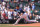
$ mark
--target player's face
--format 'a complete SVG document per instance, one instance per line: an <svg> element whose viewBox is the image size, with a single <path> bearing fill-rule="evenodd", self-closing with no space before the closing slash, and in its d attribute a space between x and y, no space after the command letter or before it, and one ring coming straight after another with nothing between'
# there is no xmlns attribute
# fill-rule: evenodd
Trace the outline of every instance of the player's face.
<svg viewBox="0 0 40 27"><path fill-rule="evenodd" d="M19 7L16 7L16 9L19 9Z"/></svg>

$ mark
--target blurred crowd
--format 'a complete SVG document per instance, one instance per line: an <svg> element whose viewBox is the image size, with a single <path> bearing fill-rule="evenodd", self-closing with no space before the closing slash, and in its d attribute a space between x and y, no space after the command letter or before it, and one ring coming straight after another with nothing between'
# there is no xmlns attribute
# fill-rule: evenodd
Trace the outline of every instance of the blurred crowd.
<svg viewBox="0 0 40 27"><path fill-rule="evenodd" d="M34 0L0 0L0 23L9 23L9 21L14 22L13 20L17 20L20 16L18 12L20 11L16 12L18 11L15 11L15 9L22 9L23 11L28 13L28 18L31 19L36 19L34 18L39 16L37 15L35 15L34 12L35 11L35 13L39 11L35 10L36 5L35 6L35 2L38 2L39 4L40 1Z"/></svg>

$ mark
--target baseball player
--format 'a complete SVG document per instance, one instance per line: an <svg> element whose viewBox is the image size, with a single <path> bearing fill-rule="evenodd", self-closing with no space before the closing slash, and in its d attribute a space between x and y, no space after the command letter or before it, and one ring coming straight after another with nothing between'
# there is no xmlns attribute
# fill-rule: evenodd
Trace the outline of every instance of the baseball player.
<svg viewBox="0 0 40 27"><path fill-rule="evenodd" d="M17 18L19 19L15 22L15 24L19 24L18 23L23 17L26 21L27 22L39 22L35 20L30 20L28 19L28 15L29 14L25 13L24 14L19 17L21 18Z"/></svg>
<svg viewBox="0 0 40 27"><path fill-rule="evenodd" d="M18 24L19 21L23 18L26 20L26 22L39 22L35 20L30 20L28 19L28 13L23 11L22 9L19 9L19 7L18 6L16 7L16 11L17 11L22 15L20 15L20 18L17 19L17 21L14 24ZM18 11L18 10L20 10ZM20 11L20 12L19 11Z"/></svg>

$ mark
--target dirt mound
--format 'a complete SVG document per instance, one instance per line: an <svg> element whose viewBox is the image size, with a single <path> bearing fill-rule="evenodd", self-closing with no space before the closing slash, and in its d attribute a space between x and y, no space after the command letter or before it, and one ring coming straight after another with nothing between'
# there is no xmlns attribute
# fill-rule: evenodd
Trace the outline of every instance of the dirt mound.
<svg viewBox="0 0 40 27"><path fill-rule="evenodd" d="M11 24L8 26L40 26L40 23L33 23L31 24L19 24L15 25Z"/></svg>

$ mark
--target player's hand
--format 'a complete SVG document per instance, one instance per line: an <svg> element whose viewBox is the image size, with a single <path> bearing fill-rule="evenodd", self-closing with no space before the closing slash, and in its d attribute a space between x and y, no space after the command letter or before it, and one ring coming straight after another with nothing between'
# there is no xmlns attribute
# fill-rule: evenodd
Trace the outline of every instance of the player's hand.
<svg viewBox="0 0 40 27"><path fill-rule="evenodd" d="M17 18L14 18L14 20L17 20Z"/></svg>

